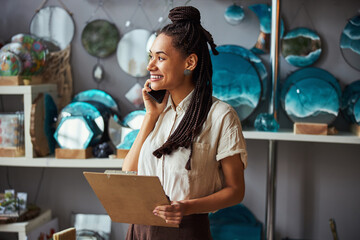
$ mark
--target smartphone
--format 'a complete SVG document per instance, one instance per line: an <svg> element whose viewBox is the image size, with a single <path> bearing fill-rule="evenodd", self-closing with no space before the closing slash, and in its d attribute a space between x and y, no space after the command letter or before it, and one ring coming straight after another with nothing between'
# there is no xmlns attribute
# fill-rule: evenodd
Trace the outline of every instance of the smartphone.
<svg viewBox="0 0 360 240"><path fill-rule="evenodd" d="M156 102L161 103L163 100L165 96L166 92L166 90L159 90L157 91L153 90L149 92L147 92ZM150 88L152 87L150 86L149 86Z"/></svg>

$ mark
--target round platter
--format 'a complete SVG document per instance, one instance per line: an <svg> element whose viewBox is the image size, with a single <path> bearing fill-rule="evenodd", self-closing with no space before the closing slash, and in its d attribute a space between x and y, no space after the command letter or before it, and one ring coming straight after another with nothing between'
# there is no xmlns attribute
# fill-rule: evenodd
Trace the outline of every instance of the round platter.
<svg viewBox="0 0 360 240"><path fill-rule="evenodd" d="M360 15L358 15L351 18L346 25L341 35L340 42L340 46L341 52L345 60L349 65L358 70L360 70Z"/></svg>
<svg viewBox="0 0 360 240"><path fill-rule="evenodd" d="M3 51L5 52L0 51L0 76L15 76L20 75L20 74L22 71L22 63L20 59L17 55L13 53L8 51Z"/></svg>
<svg viewBox="0 0 360 240"><path fill-rule="evenodd" d="M262 92L262 83L256 70L253 65L239 54L227 52L219 52L219 55L214 55L210 52L213 68L213 76L212 80L213 88L213 96L214 96L230 104L236 111L241 121L242 121L249 117L258 105Z"/></svg>

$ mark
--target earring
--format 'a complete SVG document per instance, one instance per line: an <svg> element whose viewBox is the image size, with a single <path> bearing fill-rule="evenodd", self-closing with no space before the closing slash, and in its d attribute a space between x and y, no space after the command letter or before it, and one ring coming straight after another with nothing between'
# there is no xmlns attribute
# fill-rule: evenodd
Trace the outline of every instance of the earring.
<svg viewBox="0 0 360 240"><path fill-rule="evenodd" d="M187 76L191 74L191 70L187 69L184 70L184 75Z"/></svg>

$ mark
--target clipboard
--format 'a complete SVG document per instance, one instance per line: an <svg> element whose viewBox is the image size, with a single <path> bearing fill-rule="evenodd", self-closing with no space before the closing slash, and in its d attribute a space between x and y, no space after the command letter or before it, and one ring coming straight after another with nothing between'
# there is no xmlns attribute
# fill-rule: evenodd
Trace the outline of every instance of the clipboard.
<svg viewBox="0 0 360 240"><path fill-rule="evenodd" d="M166 223L165 220L153 214L154 207L161 205L170 205L170 201L166 196L159 179L157 176L145 176L129 174L87 172L83 172L84 175L91 187L100 201L110 217L112 221L116 222L147 225L171 227L179 227L179 225Z"/></svg>

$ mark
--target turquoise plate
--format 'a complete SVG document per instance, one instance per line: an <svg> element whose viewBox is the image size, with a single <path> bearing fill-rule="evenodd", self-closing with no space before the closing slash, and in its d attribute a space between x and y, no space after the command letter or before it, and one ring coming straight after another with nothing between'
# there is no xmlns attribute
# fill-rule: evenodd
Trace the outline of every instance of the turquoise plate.
<svg viewBox="0 0 360 240"><path fill-rule="evenodd" d="M73 102L81 102L92 101L101 103L108 107L114 114L119 115L119 109L118 105L115 101L111 95L101 90L95 89L91 89L89 90L83 91L75 95L72 101Z"/></svg>
<svg viewBox="0 0 360 240"><path fill-rule="evenodd" d="M282 96L285 96L282 100L284 109L290 119L294 122L322 123L331 124L338 115L340 104L340 99L335 88L328 82L316 77L309 77L294 82Z"/></svg>
<svg viewBox="0 0 360 240"><path fill-rule="evenodd" d="M341 35L340 42L340 46L341 52L345 60L349 65L358 70L360 70L360 15L358 15L351 18L346 25Z"/></svg>
<svg viewBox="0 0 360 240"><path fill-rule="evenodd" d="M342 97L342 101L341 110L343 114L347 121L351 123L355 123L360 125L360 80L357 80L346 86L343 93Z"/></svg>
<svg viewBox="0 0 360 240"><path fill-rule="evenodd" d="M213 90L213 96L214 96L230 104L236 111L241 121L242 121L249 117L258 105L262 92L262 84L258 74L254 66L239 54L226 52L219 52L219 55L214 55L210 52L213 69L213 76L212 80Z"/></svg>

